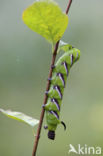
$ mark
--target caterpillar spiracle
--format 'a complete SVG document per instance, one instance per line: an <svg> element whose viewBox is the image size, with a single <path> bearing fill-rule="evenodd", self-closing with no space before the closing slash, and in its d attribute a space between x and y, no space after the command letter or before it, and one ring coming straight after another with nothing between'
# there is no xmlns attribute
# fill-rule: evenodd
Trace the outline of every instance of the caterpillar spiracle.
<svg viewBox="0 0 103 156"><path fill-rule="evenodd" d="M47 103L44 105L43 106L46 111L46 118L47 126L44 126L45 129L48 129L48 138L54 140L55 138L55 131L57 127L57 125L61 123L64 127L65 130L66 128L66 126L64 122L60 120L59 115L60 117L60 112L61 104L63 96L63 94L67 79L67 77L69 74L70 69L75 62L80 58L80 52L79 50L75 48L71 48L70 50L66 52L61 56L53 67L52 66L53 70L52 77L49 79L50 83L50 88L47 92L46 90L47 97L48 95Z"/></svg>

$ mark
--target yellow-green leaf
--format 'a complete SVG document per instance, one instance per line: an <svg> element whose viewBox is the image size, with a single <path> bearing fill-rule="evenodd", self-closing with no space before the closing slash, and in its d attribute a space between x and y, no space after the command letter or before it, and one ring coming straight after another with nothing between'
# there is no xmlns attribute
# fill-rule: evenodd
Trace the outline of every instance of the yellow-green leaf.
<svg viewBox="0 0 103 156"><path fill-rule="evenodd" d="M40 1L36 1L23 12L23 20L26 25L32 30L36 32L54 44L61 38L65 31L67 27L68 23L68 16L64 13L63 13L61 9L58 5L57 3L52 0L38 0Z"/></svg>
<svg viewBox="0 0 103 156"><path fill-rule="evenodd" d="M32 127L33 127L39 123L39 120L35 119L20 112L15 112L10 110L6 110L0 109L0 113L1 112L5 115L16 120L23 122L31 126Z"/></svg>

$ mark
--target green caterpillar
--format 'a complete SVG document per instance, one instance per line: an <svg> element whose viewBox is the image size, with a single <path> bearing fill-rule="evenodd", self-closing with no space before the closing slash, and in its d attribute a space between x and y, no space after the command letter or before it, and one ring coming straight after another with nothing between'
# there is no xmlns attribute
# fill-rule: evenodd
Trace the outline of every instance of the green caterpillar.
<svg viewBox="0 0 103 156"><path fill-rule="evenodd" d="M49 79L50 83L50 87L49 91L46 91L47 97L48 95L47 103L44 105L43 106L46 111L46 118L47 126L43 127L46 129L48 129L48 138L54 140L55 138L55 131L57 127L57 125L61 123L64 127L65 130L66 128L66 126L64 122L59 119L61 104L63 96L64 89L66 84L67 77L69 74L70 69L75 62L80 58L80 51L78 49L74 48L69 48L71 49L66 52L60 57L55 65L55 66L51 67L53 68L53 73L51 78Z"/></svg>

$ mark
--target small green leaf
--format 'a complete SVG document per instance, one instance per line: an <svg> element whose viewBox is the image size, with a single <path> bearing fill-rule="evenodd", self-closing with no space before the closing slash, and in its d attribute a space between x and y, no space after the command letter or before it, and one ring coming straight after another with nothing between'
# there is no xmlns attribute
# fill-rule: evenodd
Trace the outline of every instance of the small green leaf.
<svg viewBox="0 0 103 156"><path fill-rule="evenodd" d="M58 5L57 3L52 0L40 0L35 2L25 10L24 9L23 16L23 20L26 25L32 30L36 32L42 36L50 42L52 42L52 44L55 44L61 38L65 31L67 27L68 23L68 16L64 13L63 13L61 9Z"/></svg>
<svg viewBox="0 0 103 156"><path fill-rule="evenodd" d="M66 52L73 48L70 44L66 43L61 40L60 41L58 50L58 54L61 49L63 51Z"/></svg>
<svg viewBox="0 0 103 156"><path fill-rule="evenodd" d="M39 120L35 119L20 112L15 112L10 110L6 110L0 109L0 113L1 112L5 115L9 117L19 121L22 122L23 122L33 127L39 123Z"/></svg>

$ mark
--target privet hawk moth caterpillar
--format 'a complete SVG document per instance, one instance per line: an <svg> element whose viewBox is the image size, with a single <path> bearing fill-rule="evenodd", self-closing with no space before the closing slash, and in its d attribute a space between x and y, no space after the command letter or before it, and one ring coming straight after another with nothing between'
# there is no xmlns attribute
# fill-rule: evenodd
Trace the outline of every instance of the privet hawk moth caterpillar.
<svg viewBox="0 0 103 156"><path fill-rule="evenodd" d="M71 48L61 56L53 67L52 66L53 70L52 77L49 79L50 83L50 87L49 91L46 91L47 97L48 95L47 103L44 105L43 106L46 111L46 118L47 126L43 127L46 129L48 129L48 138L54 140L55 138L55 131L57 127L57 125L61 123L64 127L65 130L66 128L66 126L64 122L59 119L61 104L63 96L64 89L66 84L67 77L69 74L70 69L75 62L80 58L80 51L78 49L74 48Z"/></svg>

